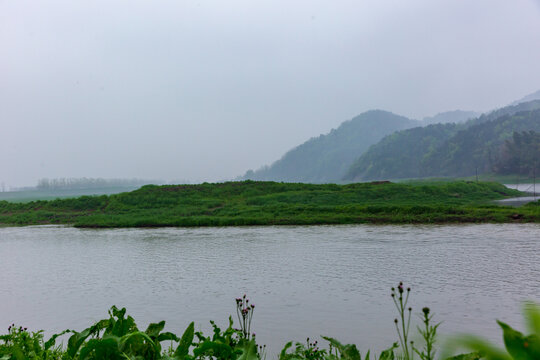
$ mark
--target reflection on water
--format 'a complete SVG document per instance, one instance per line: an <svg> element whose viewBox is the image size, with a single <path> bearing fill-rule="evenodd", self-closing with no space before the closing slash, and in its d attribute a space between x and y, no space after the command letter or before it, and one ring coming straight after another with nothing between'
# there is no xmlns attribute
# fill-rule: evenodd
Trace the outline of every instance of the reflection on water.
<svg viewBox="0 0 540 360"><path fill-rule="evenodd" d="M518 190L530 194L529 196L524 196L500 200L496 201L502 205L511 206L520 206L526 204L530 202L539 200L540 198L539 194L538 194L537 190L540 190L535 183L525 183L521 184L505 184L505 186L509 188Z"/></svg>
<svg viewBox="0 0 540 360"><path fill-rule="evenodd" d="M229 314L234 314L234 298L245 293L257 304L253 323L259 342L268 344L274 354L289 340L301 341L321 335L333 336L345 342L355 342L362 348L381 349L396 340L393 325L395 314L389 288L402 280L413 287L411 304L418 313L424 305L433 308L437 320L444 322L439 331L449 334L458 330L479 332L494 340L501 338L494 319L498 318L521 328L520 303L528 298L540 301L540 225L498 225L428 226L362 226L260 227L231 228L82 230L65 227L0 228L0 285L0 327L6 328L13 322L30 327L56 331L67 328L81 329L104 316L111 305L126 306L142 328L150 321L167 320L167 329L180 334L193 319L200 329L208 330L208 319L225 325Z"/></svg>
<svg viewBox="0 0 540 360"><path fill-rule="evenodd" d="M514 189L528 193L539 195L537 193L540 188L540 184L532 183L521 183L519 184L504 184L505 186L509 188Z"/></svg>

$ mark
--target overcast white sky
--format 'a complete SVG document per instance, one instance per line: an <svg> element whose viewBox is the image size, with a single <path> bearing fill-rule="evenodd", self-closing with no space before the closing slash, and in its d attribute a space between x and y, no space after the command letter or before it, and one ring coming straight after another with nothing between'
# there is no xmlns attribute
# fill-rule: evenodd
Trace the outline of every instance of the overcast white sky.
<svg viewBox="0 0 540 360"><path fill-rule="evenodd" d="M276 160L287 150L332 128L366 110L380 108L416 119L453 109L484 111L501 106L540 89L540 1L536 0L297 0L231 0L199 1L75 0L53 1L0 0L0 180L11 186L34 185L38 178L77 177L189 179L213 181L231 178Z"/></svg>

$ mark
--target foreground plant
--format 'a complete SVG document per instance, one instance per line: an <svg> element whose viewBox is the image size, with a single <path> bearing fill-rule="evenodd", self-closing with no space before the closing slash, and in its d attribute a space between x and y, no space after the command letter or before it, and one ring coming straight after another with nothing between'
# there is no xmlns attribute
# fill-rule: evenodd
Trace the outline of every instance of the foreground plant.
<svg viewBox="0 0 540 360"><path fill-rule="evenodd" d="M172 360L216 359L223 360L259 360L266 350L265 345L258 348L253 334L249 334L254 305L246 306L250 302L244 297L237 301L237 306L241 305L240 329L234 329L232 317L229 317L229 326L223 332L212 320L213 333L210 337L194 330L194 322L190 323L181 338L170 332L164 332L165 322L151 323L144 332L139 330L133 318L126 314L126 308L119 309L114 306L109 310L109 318L98 321L92 326L81 331L66 330L51 337L47 342L43 342L43 331L29 333L26 328L10 326L6 335L0 336L0 360L42 359L85 360L123 360L127 359ZM59 336L70 334L65 349L60 346L54 347ZM165 341L171 341L171 346L163 351L161 344ZM172 345L176 343L176 348Z"/></svg>
<svg viewBox="0 0 540 360"><path fill-rule="evenodd" d="M322 360L327 359L328 352L324 349L319 349L318 345L318 341L309 342L311 341L308 337L305 344L298 342L295 345L294 351L290 352L288 351L292 346L293 342L291 341L287 343L281 351L279 356L279 360Z"/></svg>
<svg viewBox="0 0 540 360"><path fill-rule="evenodd" d="M464 347L476 352L478 358L489 360L536 360L540 359L540 305L529 302L524 305L523 311L529 333L531 334L525 335L503 322L497 321L503 332L503 337L505 349L500 349L487 341L477 336L469 335L459 337L447 347L449 348ZM462 360L458 356L451 359L457 359Z"/></svg>
<svg viewBox="0 0 540 360"><path fill-rule="evenodd" d="M181 338L170 332L164 332L165 321L150 324L144 332L138 329L133 318L127 315L125 308L119 309L114 306L109 310L109 317L80 332L69 330L53 335L47 342L43 341L43 331L29 332L24 327L16 327L13 323L8 329L8 334L0 336L0 360L16 360L25 359L38 360L84 360L88 359L119 360L131 359L166 360L266 360L266 347L257 345L254 333L250 332L254 307L245 296L236 299L237 314L240 328L234 328L231 316L227 327L224 331L211 320L212 335L206 336L201 332L194 332L194 322L190 323ZM451 357L441 356L440 359L453 360L540 360L540 306L528 302L524 310L530 334L526 336L502 322L498 322L502 329L506 351L495 347L486 341L474 336L463 337L451 345L453 350L459 347L467 348L475 352ZM423 308L421 317L423 326L417 328L425 343L421 349L416 348L410 338L410 329L412 309L408 304L410 288L405 289L402 282L396 288L392 288L392 294L399 316L395 321L399 341L373 358L377 360L392 360L396 359L413 360L415 353L422 360L435 360L437 332L440 323L433 324L433 316L428 308ZM308 338L305 343L288 342L279 355L278 360L371 360L370 350L363 357L355 344L343 344L334 338L322 336L328 343L328 348L320 347L318 341L313 341ZM55 345L57 339L63 335L69 335L66 348ZM162 341L170 341L170 346L164 351L161 346ZM401 346L401 353L394 353Z"/></svg>
<svg viewBox="0 0 540 360"><path fill-rule="evenodd" d="M425 341L425 345L422 349L418 349L414 346L412 347L415 353L418 354L421 360L434 360L435 358L436 351L434 346L436 342L437 334L437 329L441 323L434 324L436 325L431 325L431 323L434 315L430 315L430 310L428 307L424 307L422 310L423 315L422 320L424 326L423 328L419 327L417 328L419 333Z"/></svg>
<svg viewBox="0 0 540 360"><path fill-rule="evenodd" d="M397 288L392 287L392 291L391 296L398 312L399 318L395 318L394 321L404 359L408 360L413 358L413 342L408 343L411 316L412 312L412 307L407 307L409 297L411 289L410 287L407 288L405 293L403 282L400 282Z"/></svg>
<svg viewBox="0 0 540 360"><path fill-rule="evenodd" d="M175 341L180 343L172 358L181 360L182 347L186 345L174 334L170 332L162 332L165 326L165 321L150 324L144 333L138 329L133 318L127 315L125 308L119 309L114 306L109 310L109 318L99 321L92 326L80 332L68 330L63 333L73 333L69 338L65 354L67 359L131 359L140 358L152 360L162 358L161 341ZM193 332L193 323L187 328L186 333ZM58 333L49 342L53 345Z"/></svg>
<svg viewBox="0 0 540 360"><path fill-rule="evenodd" d="M61 359L63 351L57 348L52 348L52 344L50 345L45 344L43 338L43 331L33 332L28 332L26 327L16 327L14 323L8 327L8 334L0 336L0 360L19 359Z"/></svg>
<svg viewBox="0 0 540 360"><path fill-rule="evenodd" d="M239 322L240 326L241 336L245 339L249 340L252 335L255 336L255 334L251 334L251 324L255 307L253 303L249 305L249 300L245 294L240 298L236 298L236 309Z"/></svg>

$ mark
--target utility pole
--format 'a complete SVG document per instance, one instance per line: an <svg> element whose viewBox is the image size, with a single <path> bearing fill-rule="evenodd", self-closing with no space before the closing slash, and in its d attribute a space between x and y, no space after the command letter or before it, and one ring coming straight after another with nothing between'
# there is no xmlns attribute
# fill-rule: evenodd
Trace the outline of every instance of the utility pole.
<svg viewBox="0 0 540 360"><path fill-rule="evenodd" d="M516 190L519 190L519 173L520 169L519 164L519 157L518 160L518 168L516 176L517 176L516 181Z"/></svg>
<svg viewBox="0 0 540 360"><path fill-rule="evenodd" d="M535 175L536 165L533 169L533 200L537 199L536 198L535 185Z"/></svg>

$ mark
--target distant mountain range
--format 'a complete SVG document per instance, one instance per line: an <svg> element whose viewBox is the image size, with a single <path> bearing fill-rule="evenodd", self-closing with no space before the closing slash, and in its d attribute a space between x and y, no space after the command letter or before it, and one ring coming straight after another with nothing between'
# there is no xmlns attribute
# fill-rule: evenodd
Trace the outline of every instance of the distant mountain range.
<svg viewBox="0 0 540 360"><path fill-rule="evenodd" d="M537 91L522 98L518 100L511 103L510 105L517 105L521 103L527 102L540 99L540 90Z"/></svg>
<svg viewBox="0 0 540 360"><path fill-rule="evenodd" d="M341 124L337 129L333 129L330 133L313 138L287 152L282 158L271 165L255 171L248 171L241 179L319 183L340 182L342 177L346 174L350 166L358 156L366 151L368 147L376 143L385 136L399 130L420 126L420 122L388 112L379 110L369 111Z"/></svg>
<svg viewBox="0 0 540 360"><path fill-rule="evenodd" d="M251 170L237 179L268 180L289 182L334 183L383 179L415 178L429 176L469 176L477 171L489 172L494 168L505 140L510 139L515 131L540 131L540 99L540 90L519 100L506 107L481 115L477 112L459 110L444 112L420 121L411 119L381 110L374 110L363 113L332 130L327 134L312 138L287 152L283 157L269 166L265 166L255 171Z"/></svg>
<svg viewBox="0 0 540 360"><path fill-rule="evenodd" d="M445 176L471 176L477 172L484 173L491 171L499 156L499 151L505 140L511 138L515 131L540 131L540 100L534 101L506 107L460 124L437 124L400 131L387 136L359 157L352 165L343 179L347 181L357 181Z"/></svg>

